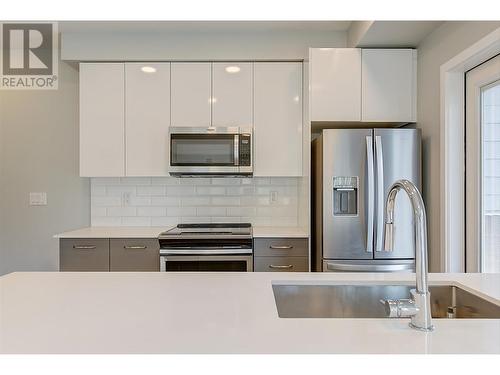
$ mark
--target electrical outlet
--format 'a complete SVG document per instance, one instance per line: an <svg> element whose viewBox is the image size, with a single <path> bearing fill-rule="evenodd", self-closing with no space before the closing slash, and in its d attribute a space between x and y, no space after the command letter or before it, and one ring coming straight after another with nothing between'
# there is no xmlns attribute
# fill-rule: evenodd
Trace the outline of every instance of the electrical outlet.
<svg viewBox="0 0 500 375"><path fill-rule="evenodd" d="M29 195L29 204L32 206L36 206L47 205L47 193L45 192L30 192Z"/></svg>
<svg viewBox="0 0 500 375"><path fill-rule="evenodd" d="M270 200L271 204L273 204L277 203L278 199L278 192L276 191L271 191L270 194Z"/></svg>
<svg viewBox="0 0 500 375"><path fill-rule="evenodd" d="M122 206L130 206L131 204L131 193L129 192L123 192L122 197Z"/></svg>

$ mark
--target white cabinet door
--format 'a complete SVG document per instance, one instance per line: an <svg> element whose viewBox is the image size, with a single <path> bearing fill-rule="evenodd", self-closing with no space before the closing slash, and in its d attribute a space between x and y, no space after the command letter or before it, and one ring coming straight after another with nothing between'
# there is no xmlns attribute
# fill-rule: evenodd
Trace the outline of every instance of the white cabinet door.
<svg viewBox="0 0 500 375"><path fill-rule="evenodd" d="M255 62L254 67L254 153L255 159L254 176L302 176L302 63L288 62Z"/></svg>
<svg viewBox="0 0 500 375"><path fill-rule="evenodd" d="M171 126L176 127L180 126L203 127L207 127L211 125L211 63L202 63L195 62L191 63L171 63Z"/></svg>
<svg viewBox="0 0 500 375"><path fill-rule="evenodd" d="M362 49L362 121L369 122L416 122L416 51L411 49Z"/></svg>
<svg viewBox="0 0 500 375"><path fill-rule="evenodd" d="M354 48L310 48L310 59L311 121L361 121L361 50Z"/></svg>
<svg viewBox="0 0 500 375"><path fill-rule="evenodd" d="M80 68L80 176L125 176L124 156L124 64L118 63L81 63Z"/></svg>
<svg viewBox="0 0 500 375"><path fill-rule="evenodd" d="M252 126L252 79L253 63L213 63L212 97L212 126Z"/></svg>
<svg viewBox="0 0 500 375"><path fill-rule="evenodd" d="M162 176L167 175L167 154L169 149L168 130L170 123L170 63L126 63L125 68L125 86L126 94L125 98L126 111L125 126L126 148L126 176Z"/></svg>

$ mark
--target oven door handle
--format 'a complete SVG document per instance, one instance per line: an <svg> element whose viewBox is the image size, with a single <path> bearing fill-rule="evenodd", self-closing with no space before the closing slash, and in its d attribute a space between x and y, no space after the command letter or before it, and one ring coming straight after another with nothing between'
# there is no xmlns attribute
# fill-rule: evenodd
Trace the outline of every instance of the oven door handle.
<svg viewBox="0 0 500 375"><path fill-rule="evenodd" d="M160 254L163 255L217 255L240 254L252 254L254 249L243 249L239 248L229 249L199 249L193 248L195 249L160 249Z"/></svg>

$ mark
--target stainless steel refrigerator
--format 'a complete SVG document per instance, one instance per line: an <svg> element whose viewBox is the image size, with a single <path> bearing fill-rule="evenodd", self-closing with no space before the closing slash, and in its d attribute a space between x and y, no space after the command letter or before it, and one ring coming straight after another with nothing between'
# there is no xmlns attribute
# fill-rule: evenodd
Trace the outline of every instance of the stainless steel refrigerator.
<svg viewBox="0 0 500 375"><path fill-rule="evenodd" d="M312 159L313 163L313 248L313 269L317 271L332 272L379 272L412 271L414 267L414 247L415 239L411 204L406 194L398 194L395 208L394 251L386 252L383 245L384 223L384 207L389 188L395 180L404 178L413 182L421 189L421 135L419 129L377 129L326 129L313 143Z"/></svg>

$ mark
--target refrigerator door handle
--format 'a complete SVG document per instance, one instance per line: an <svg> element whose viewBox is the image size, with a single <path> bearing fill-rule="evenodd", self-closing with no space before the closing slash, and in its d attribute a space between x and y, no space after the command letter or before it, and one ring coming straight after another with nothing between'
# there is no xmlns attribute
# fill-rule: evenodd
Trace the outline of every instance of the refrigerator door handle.
<svg viewBox="0 0 500 375"><path fill-rule="evenodd" d="M383 250L384 221L385 221L384 214L384 180L383 153L381 136L375 136L376 169L377 171L377 203L376 236L376 251L379 252Z"/></svg>
<svg viewBox="0 0 500 375"><path fill-rule="evenodd" d="M366 136L367 167L367 188L368 192L367 209L367 224L366 247L366 252L371 253L373 252L374 219L374 201L375 197L374 184L374 169L373 146L373 141L372 136Z"/></svg>
<svg viewBox="0 0 500 375"><path fill-rule="evenodd" d="M326 270L332 272L405 272L412 272L414 268L414 264L351 264L330 262L326 262Z"/></svg>

